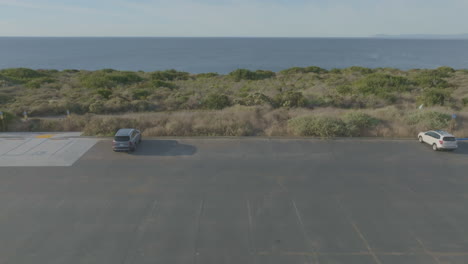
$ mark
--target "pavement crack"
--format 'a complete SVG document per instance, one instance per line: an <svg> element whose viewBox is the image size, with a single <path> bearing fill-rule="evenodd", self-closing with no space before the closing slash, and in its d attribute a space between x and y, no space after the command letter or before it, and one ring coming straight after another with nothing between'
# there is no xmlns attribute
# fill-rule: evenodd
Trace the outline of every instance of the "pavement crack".
<svg viewBox="0 0 468 264"><path fill-rule="evenodd" d="M153 216L155 209L156 211L157 204L157 200L155 200L151 205L147 207L148 209L143 211L146 212L142 217L140 221L135 227L133 231L133 236L130 240L128 245L123 259L122 264L131 263L133 263L133 259L136 257L134 256L133 255L131 260L129 260L132 252L134 252L135 244L136 244L138 239L143 232L147 223L147 219Z"/></svg>
<svg viewBox="0 0 468 264"><path fill-rule="evenodd" d="M256 258L257 253L257 249L255 245L254 231L253 222L251 211L250 201L248 199L247 201L247 208L249 225L248 234L249 232L250 247L252 251L253 249L253 263L255 264L257 263Z"/></svg>
<svg viewBox="0 0 468 264"><path fill-rule="evenodd" d="M354 222L351 217L351 216L348 215L344 209L343 205L340 200L338 196L337 199L336 199L340 207L345 213L347 218L354 230L358 235L367 249L369 253L377 264L382 264L382 263L374 251L371 247L368 241L358 227Z"/></svg>
<svg viewBox="0 0 468 264"><path fill-rule="evenodd" d="M316 251L313 246L311 240L307 234L303 220L294 200L292 200L292 204L295 210L295 213L297 217L304 239L308 248L312 249L315 263L319 264L318 256Z"/></svg>
<svg viewBox="0 0 468 264"><path fill-rule="evenodd" d="M424 244L420 239L413 235L415 240L416 240L426 254L430 256L437 264L441 264L441 263L438 257L430 251L428 250Z"/></svg>
<svg viewBox="0 0 468 264"><path fill-rule="evenodd" d="M197 217L197 221L195 238L194 245L194 251L193 262L194 264L198 263L198 254L199 256L198 247L199 241L200 229L201 217L203 213L205 200L203 198L200 204L199 211Z"/></svg>

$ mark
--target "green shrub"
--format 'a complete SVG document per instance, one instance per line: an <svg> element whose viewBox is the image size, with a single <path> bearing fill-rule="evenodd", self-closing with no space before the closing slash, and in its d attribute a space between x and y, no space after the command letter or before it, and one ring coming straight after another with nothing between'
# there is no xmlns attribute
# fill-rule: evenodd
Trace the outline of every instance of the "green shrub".
<svg viewBox="0 0 468 264"><path fill-rule="evenodd" d="M3 111L2 110L3 114L3 122L0 118L0 131L7 131L8 129L9 124L13 123L17 118L16 116L11 113Z"/></svg>
<svg viewBox="0 0 468 264"><path fill-rule="evenodd" d="M0 92L0 105L9 103L10 102L14 100L14 96L7 94L1 94Z"/></svg>
<svg viewBox="0 0 468 264"><path fill-rule="evenodd" d="M468 97L466 97L462 99L462 102L463 106L468 106Z"/></svg>
<svg viewBox="0 0 468 264"><path fill-rule="evenodd" d="M204 98L203 103L202 103L205 108L210 109L222 109L231 105L230 101L228 97L228 96L221 94L210 94Z"/></svg>
<svg viewBox="0 0 468 264"><path fill-rule="evenodd" d="M375 72L375 70L373 69L357 66L352 66L341 70L347 73L359 73L364 75L369 74L371 74Z"/></svg>
<svg viewBox="0 0 468 264"><path fill-rule="evenodd" d="M24 68L12 68L8 69L0 70L0 75L12 81L22 83L38 78L45 77L46 75L38 71L30 69Z"/></svg>
<svg viewBox="0 0 468 264"><path fill-rule="evenodd" d="M137 100L141 100L145 99L151 94L150 91L149 91L145 89L139 89L132 91L132 93L133 99Z"/></svg>
<svg viewBox="0 0 468 264"><path fill-rule="evenodd" d="M332 137L347 136L348 134L347 127L346 123L339 119L330 117L318 116L302 116L288 120L288 129L293 135L300 136Z"/></svg>
<svg viewBox="0 0 468 264"><path fill-rule="evenodd" d="M211 73L201 73L196 75L195 77L198 79L201 78L199 79L204 78L211 78L219 76L219 74L214 72L209 72Z"/></svg>
<svg viewBox="0 0 468 264"><path fill-rule="evenodd" d="M456 72L453 68L445 66L443 66L434 70L439 76L444 77L450 77L451 75L452 74Z"/></svg>
<svg viewBox="0 0 468 264"><path fill-rule="evenodd" d="M336 91L340 94L346 95L347 94L352 94L353 92L353 90L351 86L347 85L339 85L337 86L336 87Z"/></svg>
<svg viewBox="0 0 468 264"><path fill-rule="evenodd" d="M337 74L341 74L343 70L338 68L333 68L328 72L330 73Z"/></svg>
<svg viewBox="0 0 468 264"><path fill-rule="evenodd" d="M282 93L276 95L273 100L275 108L276 107L303 107L307 106L307 100L303 95L301 92L289 91Z"/></svg>
<svg viewBox="0 0 468 264"><path fill-rule="evenodd" d="M152 80L151 83L152 87L157 88L166 88L173 89L177 88L177 86L171 83L159 80Z"/></svg>
<svg viewBox="0 0 468 264"><path fill-rule="evenodd" d="M425 88L447 88L451 86L449 84L444 78L450 77L451 73L453 73L454 69L447 67L443 67L433 70L425 70L419 73L415 76L412 78L414 78L414 82L419 86Z"/></svg>
<svg viewBox="0 0 468 264"><path fill-rule="evenodd" d="M271 71L258 70L256 71L251 71L247 69L238 69L232 72L228 75L236 81L245 80L258 80L267 79L275 76L275 73Z"/></svg>
<svg viewBox="0 0 468 264"><path fill-rule="evenodd" d="M81 72L79 70L75 69L66 69L64 70L63 71L63 72L68 73L73 73L71 74L76 73Z"/></svg>
<svg viewBox="0 0 468 264"><path fill-rule="evenodd" d="M440 105L444 105L450 96L450 92L449 91L438 88L432 88L430 89L424 90L420 97L419 96L419 101L427 106Z"/></svg>
<svg viewBox="0 0 468 264"><path fill-rule="evenodd" d="M374 127L379 124L379 120L367 114L360 112L351 112L344 115L343 119L347 125L348 133L351 136L362 136L365 132L366 131Z"/></svg>
<svg viewBox="0 0 468 264"><path fill-rule="evenodd" d="M311 72L319 74L325 73L329 72L327 70L316 66L312 66L308 67L294 67L278 72L281 74L287 75L291 74L306 73L311 73Z"/></svg>
<svg viewBox="0 0 468 264"><path fill-rule="evenodd" d="M107 75L110 80L116 84L125 85L127 85L140 82L144 79L134 72L124 71L114 71Z"/></svg>
<svg viewBox="0 0 468 264"><path fill-rule="evenodd" d="M112 90L108 89L101 88L101 89L96 90L96 93L103 97L103 98L108 99L109 99L109 98L112 94Z"/></svg>
<svg viewBox="0 0 468 264"><path fill-rule="evenodd" d="M31 88L36 88L36 89L41 87L41 85L48 83L54 83L56 80L52 78L48 77L39 77L41 78L33 79L31 80L26 83L26 87Z"/></svg>
<svg viewBox="0 0 468 264"><path fill-rule="evenodd" d="M253 94L249 94L245 97L238 101L238 102L240 105L251 106L268 104L272 105L273 103L272 99L269 97L261 93L255 93Z"/></svg>
<svg viewBox="0 0 468 264"><path fill-rule="evenodd" d="M413 126L417 125L421 127L426 130L430 130L441 129L447 128L452 117L448 114L443 113L434 111L418 111L410 114L406 117L406 123Z"/></svg>
<svg viewBox="0 0 468 264"><path fill-rule="evenodd" d="M172 81L175 80L188 80L190 76L191 75L187 72L180 72L173 69L169 70L152 72L151 75L150 74L152 80Z"/></svg>
<svg viewBox="0 0 468 264"><path fill-rule="evenodd" d="M354 87L355 87L357 92L364 95L375 95L385 99L391 98L391 94L393 93L409 91L411 88L412 83L405 77L395 76L379 73L375 73L366 76L363 78L353 83Z"/></svg>
<svg viewBox="0 0 468 264"><path fill-rule="evenodd" d="M82 74L79 79L82 85L88 88L111 88L118 85L127 85L140 82L143 80L140 76L133 72L123 72L107 69L108 70L103 70L87 73Z"/></svg>

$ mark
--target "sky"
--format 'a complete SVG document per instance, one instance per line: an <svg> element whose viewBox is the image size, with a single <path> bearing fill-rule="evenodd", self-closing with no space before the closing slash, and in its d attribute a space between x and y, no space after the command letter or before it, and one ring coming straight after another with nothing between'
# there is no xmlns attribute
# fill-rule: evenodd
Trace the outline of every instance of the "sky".
<svg viewBox="0 0 468 264"><path fill-rule="evenodd" d="M459 34L468 32L468 0L281 0L78 0L0 0L0 36L140 36L163 37L365 37L381 34L397 35L402 34Z"/></svg>

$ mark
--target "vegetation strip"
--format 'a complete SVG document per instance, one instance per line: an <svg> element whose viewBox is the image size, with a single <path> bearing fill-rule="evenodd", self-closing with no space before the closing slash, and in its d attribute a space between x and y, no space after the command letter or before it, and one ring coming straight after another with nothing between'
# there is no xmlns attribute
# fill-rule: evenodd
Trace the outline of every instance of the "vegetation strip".
<svg viewBox="0 0 468 264"><path fill-rule="evenodd" d="M464 125L467 115L465 110L468 105L468 70L457 70L447 67L432 69L417 69L405 71L391 68L379 68L373 69L358 67L326 70L315 66L290 68L276 73L272 71L239 69L225 75L214 73L193 74L172 70L149 72L134 72L106 69L95 71L73 70L36 70L21 68L0 70L0 109L3 113L0 131L84 131L86 135L109 136L120 127L129 126L143 129L145 136L308 136L323 137L354 136L408 137L421 130L434 129L446 129L461 137L468 136L468 129Z"/></svg>

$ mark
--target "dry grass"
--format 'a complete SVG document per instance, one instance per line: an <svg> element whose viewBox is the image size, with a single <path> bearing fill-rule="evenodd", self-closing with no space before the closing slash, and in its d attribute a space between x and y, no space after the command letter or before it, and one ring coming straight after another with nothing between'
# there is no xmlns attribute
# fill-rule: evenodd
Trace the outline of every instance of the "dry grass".
<svg viewBox="0 0 468 264"><path fill-rule="evenodd" d="M310 116L319 116L327 118L342 119L350 113L357 112L367 114L378 120L378 124L361 132L359 136L380 137L413 137L420 131L432 129L445 129L450 130L448 123L442 127L430 127L430 122L423 120L411 123L409 121L412 116L422 113L435 111L440 113L451 114L452 110L440 107L421 110L405 110L393 106L377 109L367 109L359 110L332 108L318 108L314 109L296 108L288 109L284 108L276 109L269 107L255 107L236 106L215 111L183 111L173 112L139 113L119 115L73 115L69 118L61 119L32 119L26 122L18 121L8 128L12 131L83 131L85 135L111 136L121 127L136 127L143 131L143 136L294 136L295 134L288 130L288 121L297 117ZM458 137L468 136L468 112L458 112L456 127L451 131Z"/></svg>

